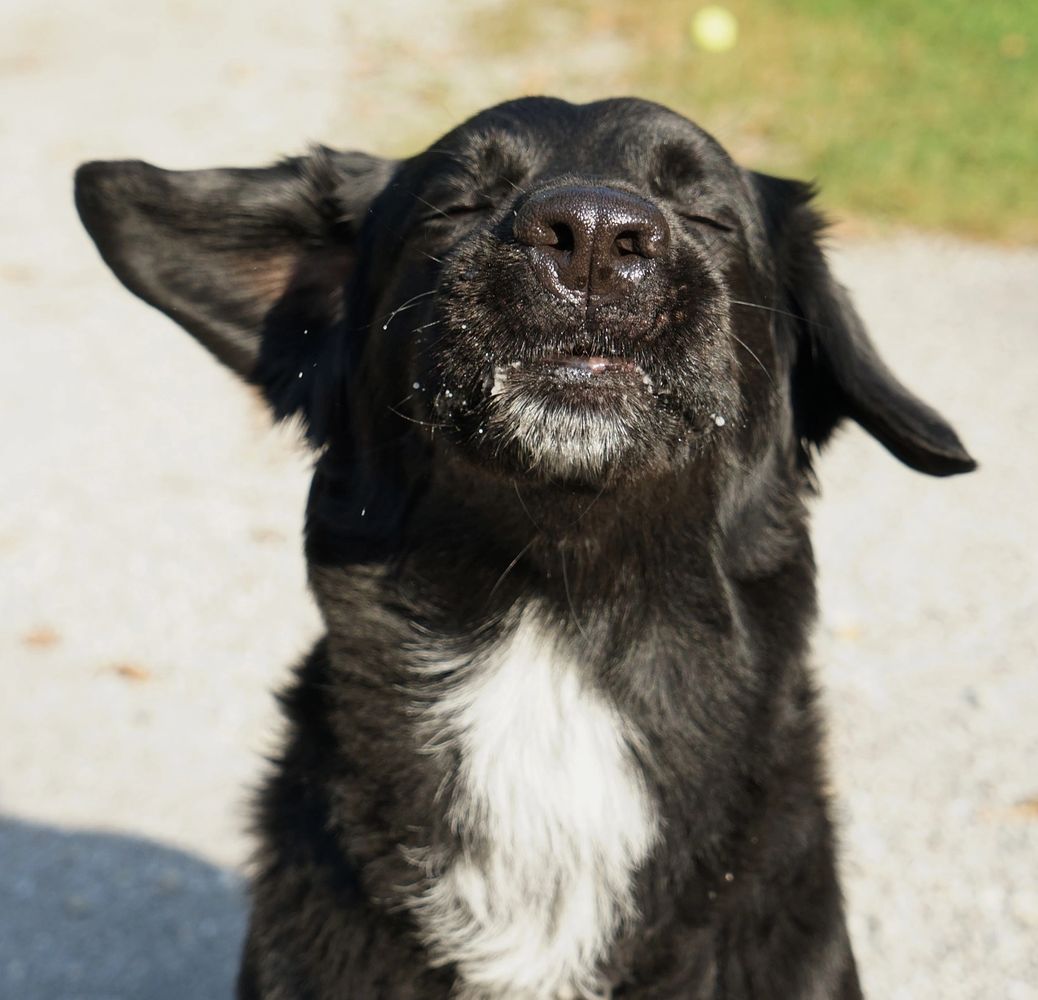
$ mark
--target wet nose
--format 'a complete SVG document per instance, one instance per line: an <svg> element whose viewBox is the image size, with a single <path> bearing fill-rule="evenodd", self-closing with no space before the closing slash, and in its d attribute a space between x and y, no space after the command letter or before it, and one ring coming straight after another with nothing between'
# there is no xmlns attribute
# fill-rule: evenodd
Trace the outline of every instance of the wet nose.
<svg viewBox="0 0 1038 1000"><path fill-rule="evenodd" d="M513 222L513 233L518 242L529 247L535 270L543 282L556 294L566 298L582 297L600 302L618 298L653 271L655 261L669 248L669 228L660 210L650 202L633 194L605 186L567 186L534 192L519 209Z"/></svg>

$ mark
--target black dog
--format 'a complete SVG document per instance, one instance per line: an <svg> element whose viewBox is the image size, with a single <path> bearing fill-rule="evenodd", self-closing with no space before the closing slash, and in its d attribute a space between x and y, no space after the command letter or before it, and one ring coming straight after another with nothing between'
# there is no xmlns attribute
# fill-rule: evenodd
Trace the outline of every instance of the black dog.
<svg viewBox="0 0 1038 1000"><path fill-rule="evenodd" d="M306 545L312 585L328 628L284 698L291 737L260 802L252 919L238 991L242 1000L533 1000L587 997L812 1000L860 997L836 879L812 684L805 662L816 597L804 499L811 491L811 453L849 416L913 469L944 476L975 467L948 424L897 382L878 357L819 249L820 222L808 186L740 170L711 138L679 115L643 101L613 100L584 106L531 98L488 109L413 159L399 162L323 149L268 169L170 173L139 162L86 164L77 174L77 208L107 263L131 290L165 312L265 394L278 417L300 416L319 455L307 512Z"/></svg>

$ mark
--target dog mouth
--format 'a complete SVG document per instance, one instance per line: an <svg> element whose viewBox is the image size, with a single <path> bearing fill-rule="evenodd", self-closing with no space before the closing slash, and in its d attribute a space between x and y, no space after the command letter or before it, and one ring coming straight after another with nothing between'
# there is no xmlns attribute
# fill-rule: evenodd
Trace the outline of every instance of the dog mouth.
<svg viewBox="0 0 1038 1000"><path fill-rule="evenodd" d="M639 364L629 358L598 355L577 355L553 354L529 360L492 365L487 379L490 398L499 397L516 388L535 388L573 398L575 402L581 399L634 391L652 394L654 390L653 380Z"/></svg>
<svg viewBox="0 0 1038 1000"><path fill-rule="evenodd" d="M651 445L645 438L652 424L655 406L653 381L643 367L632 359L599 354L549 354L489 365L485 376L485 426L481 424L475 435L497 456L513 454L515 467L526 474L573 482L604 483L618 463Z"/></svg>
<svg viewBox="0 0 1038 1000"><path fill-rule="evenodd" d="M669 372L665 362L655 363L641 351L619 354L607 349L556 347L538 349L518 341L493 353L480 344L480 362L469 356L467 373L463 354L459 364L461 378L437 380L430 412L438 427L448 428L440 438L479 468L541 482L602 489L653 469L659 471L685 459L715 427L705 414L719 413L724 401L710 393L708 380L695 380L692 390ZM416 389L427 383L419 376Z"/></svg>

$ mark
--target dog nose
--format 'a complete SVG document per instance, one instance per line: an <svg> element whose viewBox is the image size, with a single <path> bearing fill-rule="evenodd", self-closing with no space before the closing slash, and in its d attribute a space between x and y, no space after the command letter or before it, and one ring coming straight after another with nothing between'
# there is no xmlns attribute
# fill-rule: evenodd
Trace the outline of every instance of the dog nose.
<svg viewBox="0 0 1038 1000"><path fill-rule="evenodd" d="M633 194L605 186L569 186L534 192L519 209L512 225L515 239L531 249L534 267L542 281L555 293L565 298L572 298L576 293L599 302L618 298L652 271L655 262L669 247L669 228L660 210L650 202Z"/></svg>

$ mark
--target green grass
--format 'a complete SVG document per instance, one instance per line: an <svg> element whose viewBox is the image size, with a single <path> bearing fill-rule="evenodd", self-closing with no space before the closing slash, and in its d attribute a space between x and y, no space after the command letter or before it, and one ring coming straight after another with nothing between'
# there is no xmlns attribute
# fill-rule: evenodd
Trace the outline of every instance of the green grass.
<svg viewBox="0 0 1038 1000"><path fill-rule="evenodd" d="M737 0L726 4L739 21L739 42L728 53L701 52L690 39L688 21L699 5L678 0L533 0L476 16L471 55L528 68L496 77L487 95L511 78L527 91L559 92L579 99L628 92L658 100L694 117L748 165L782 174L816 178L823 188L823 205L837 213L1017 243L1038 240L1038 4L1014 0ZM621 68L605 60L591 72L576 54L584 46L620 41L629 55Z"/></svg>

